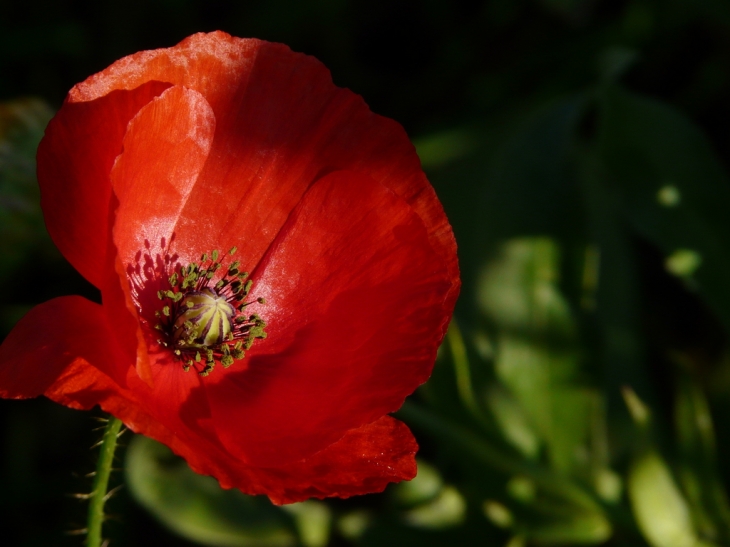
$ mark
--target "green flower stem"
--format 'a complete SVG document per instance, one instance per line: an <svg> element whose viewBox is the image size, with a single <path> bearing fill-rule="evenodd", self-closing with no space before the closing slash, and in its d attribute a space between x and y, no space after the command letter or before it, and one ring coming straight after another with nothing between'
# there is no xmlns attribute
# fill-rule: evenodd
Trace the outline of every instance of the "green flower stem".
<svg viewBox="0 0 730 547"><path fill-rule="evenodd" d="M89 504L87 526L87 547L100 547L102 540L102 527L104 519L104 505L107 499L107 488L117 441L122 424L121 420L110 415L100 443L100 451L95 474L92 491L89 497Z"/></svg>

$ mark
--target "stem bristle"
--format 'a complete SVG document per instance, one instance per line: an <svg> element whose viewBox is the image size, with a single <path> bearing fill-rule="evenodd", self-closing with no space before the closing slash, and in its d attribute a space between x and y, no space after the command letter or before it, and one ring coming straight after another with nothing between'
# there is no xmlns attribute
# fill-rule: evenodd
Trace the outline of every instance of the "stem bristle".
<svg viewBox="0 0 730 547"><path fill-rule="evenodd" d="M112 468L114 453L123 423L114 416L110 417L101 440L93 446L101 446L91 493L88 496L89 501L86 547L103 547L108 545L108 540L102 541L102 525L105 519L104 510L104 503L120 488L117 487L107 492L108 483Z"/></svg>

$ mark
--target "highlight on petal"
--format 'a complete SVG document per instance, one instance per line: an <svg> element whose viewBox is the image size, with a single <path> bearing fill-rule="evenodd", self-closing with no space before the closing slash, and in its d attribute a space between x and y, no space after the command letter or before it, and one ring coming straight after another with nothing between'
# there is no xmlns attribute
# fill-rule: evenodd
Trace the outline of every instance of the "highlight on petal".
<svg viewBox="0 0 730 547"><path fill-rule="evenodd" d="M151 246L158 250L161 241L170 241L179 217L206 161L211 147L216 126L216 119L205 98L195 91L178 86L169 88L142 108L129 123L123 141L123 151L117 158L110 175L114 191L119 203L114 224L114 240L120 260L124 263L133 263L136 252ZM215 202L208 202L209 206L215 208Z"/></svg>
<svg viewBox="0 0 730 547"><path fill-rule="evenodd" d="M117 207L113 220L112 238L108 260L114 273L105 279L106 308L112 318L118 320L117 332L131 350L136 348L138 373L149 383L152 375L146 349L148 341L139 327L138 306L148 307L156 303L155 294L160 287L148 283L144 290L128 280L132 267L137 278L144 276L139 263L140 250L145 249L158 255L172 238L178 217L207 158L215 129L215 118L206 100L197 92L177 86L169 88L142 108L129 123L123 142L123 152L117 158L110 175ZM129 292L136 291L135 298Z"/></svg>

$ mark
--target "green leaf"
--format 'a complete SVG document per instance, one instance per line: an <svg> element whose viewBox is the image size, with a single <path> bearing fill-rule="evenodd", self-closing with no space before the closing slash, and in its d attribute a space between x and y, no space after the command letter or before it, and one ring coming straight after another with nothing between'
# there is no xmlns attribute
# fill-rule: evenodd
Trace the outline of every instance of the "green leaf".
<svg viewBox="0 0 730 547"><path fill-rule="evenodd" d="M647 450L635 459L630 469L628 479L628 492L635 518L641 531L649 543L654 547L697 547L710 544L700 543L692 521L689 505L677 485L665 461L653 450Z"/></svg>
<svg viewBox="0 0 730 547"><path fill-rule="evenodd" d="M323 547L328 544L331 528L332 516L329 508L324 502L313 500L306 501L283 506L282 510L287 512L293 515L299 534L302 543L304 547Z"/></svg>
<svg viewBox="0 0 730 547"><path fill-rule="evenodd" d="M542 544L592 544L605 542L612 535L612 526L606 515L600 511L578 506L550 493L537 491L533 482L524 477L514 477L507 486L511 499L503 503L490 499L483 504L484 515L497 526L503 528L508 528L518 535Z"/></svg>
<svg viewBox="0 0 730 547"><path fill-rule="evenodd" d="M534 484L536 490L549 496L554 499L562 500L567 504L582 512L603 514L596 498L583 487L561 473L551 470L521 459L512 452L496 446L464 425L447 420L427 410L412 402L406 401L398 415L411 425L430 433L443 444L457 451L460 457L460 462L472 470L480 471L480 465L485 466L491 473L498 472L522 478Z"/></svg>
<svg viewBox="0 0 730 547"><path fill-rule="evenodd" d="M485 178L485 190L480 213L484 230L480 233L499 241L517 236L532 235L550 236L569 241L581 239L583 222L579 190L574 166L575 136L579 120L586 107L586 95L578 94L536 109L516 122L512 133L498 150Z"/></svg>
<svg viewBox="0 0 730 547"><path fill-rule="evenodd" d="M391 491L394 498L398 505L405 508L402 514L402 518L408 525L420 528L433 529L440 529L458 526L463 523L466 515L466 502L460 492L453 486L444 483L437 469L419 459L418 466L418 474L413 480L395 485Z"/></svg>
<svg viewBox="0 0 730 547"><path fill-rule="evenodd" d="M527 459L536 459L539 454L541 442L530 422L525 411L516 398L506 389L498 384L490 387L485 396L487 404L492 412L499 427L506 440L523 454Z"/></svg>
<svg viewBox="0 0 730 547"><path fill-rule="evenodd" d="M127 482L134 498L168 528L189 540L216 547L286 547L296 545L297 541L293 523L291 518L264 498L247 496L236 490L222 490L214 478L195 474L181 458L175 457L167 447L143 436L135 436L129 446L126 458L126 472Z"/></svg>
<svg viewBox="0 0 730 547"><path fill-rule="evenodd" d="M437 469L424 461L419 459L418 464L418 469L416 477L410 481L406 481L396 484L392 489L392 494L399 505L410 507L429 502L436 498L443 488L444 484L442 478Z"/></svg>
<svg viewBox="0 0 730 547"><path fill-rule="evenodd" d="M570 544L595 544L602 543L611 537L612 531L611 523L605 516L598 512L587 512L579 511L570 506L563 507L559 505L544 503L541 508L543 512L533 519L521 519L522 526L517 528L521 535L540 543L561 545Z"/></svg>
<svg viewBox="0 0 730 547"><path fill-rule="evenodd" d="M588 350L593 357L593 366L601 371L597 379L602 383L607 419L618 433L614 438L614 451L625 450L633 435L634 429L621 396L623 386L630 386L646 400L652 403L657 399L646 366L640 319L641 298L635 254L617 190L606 183L605 168L596 155L587 152L580 162L583 201L588 221L588 237L592 244L587 247L584 274L584 292L580 301L586 317L595 328Z"/></svg>
<svg viewBox="0 0 730 547"><path fill-rule="evenodd" d="M699 531L703 536L723 544L730 542L730 507L718 466L713 422L708 402L701 388L689 374L680 369L675 408L675 419L679 450L681 461L678 476L691 504L692 514Z"/></svg>
<svg viewBox="0 0 730 547"><path fill-rule="evenodd" d="M588 436L590 424L590 400L585 389L581 387L577 376L580 354L575 325L568 305L559 290L560 272L560 252L558 244L554 240L546 238L521 238L506 242L497 258L487 264L482 274L478 297L480 307L497 329L495 368L498 377L517 399L527 415L534 429L546 444L551 462L558 469L569 473L577 464L575 458ZM501 420L506 425L520 423L516 414L511 420ZM506 435L514 437L515 430L505 430ZM494 408L495 414L508 408Z"/></svg>
<svg viewBox="0 0 730 547"><path fill-rule="evenodd" d="M448 486L443 487L436 497L428 502L408 510L403 515L405 522L412 526L429 529L441 529L453 527L460 525L464 521L466 513L466 502L461 494L454 486Z"/></svg>
<svg viewBox="0 0 730 547"><path fill-rule="evenodd" d="M464 289L461 304L469 310L478 272L485 259L491 256L502 241L511 237L539 234L549 236L561 235L571 240L581 233L575 228L582 223L580 195L571 164L576 126L587 100L586 94L576 94L546 104L541 101L538 107L532 102L515 111L500 114L497 119L422 137L415 141L419 152L423 154L424 165L452 223L459 246Z"/></svg>
<svg viewBox="0 0 730 547"><path fill-rule="evenodd" d="M477 145L477 137L473 132L463 128L459 128L423 136L413 141L423 168L427 169L438 168L460 159L473 152Z"/></svg>
<svg viewBox="0 0 730 547"><path fill-rule="evenodd" d="M602 91L600 103L599 148L610 186L618 191L626 216L636 229L663 252L667 271L684 279L690 288L697 289L709 306L715 310L726 329L730 330L730 241L730 180L710 143L700 130L680 112L667 105L609 85Z"/></svg>

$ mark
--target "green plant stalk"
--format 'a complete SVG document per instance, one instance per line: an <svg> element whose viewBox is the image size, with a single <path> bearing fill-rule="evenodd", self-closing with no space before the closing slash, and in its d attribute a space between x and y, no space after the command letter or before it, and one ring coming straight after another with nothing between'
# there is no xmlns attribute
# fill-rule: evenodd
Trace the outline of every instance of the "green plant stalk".
<svg viewBox="0 0 730 547"><path fill-rule="evenodd" d="M122 424L121 420L110 415L100 443L100 451L93 483L92 491L89 497L89 504L87 524L87 536L86 543L87 547L100 547L102 540L102 527L104 519L104 505L107 499L107 489L117 441Z"/></svg>
<svg viewBox="0 0 730 547"><path fill-rule="evenodd" d="M480 421L482 420L481 412L475 396L472 384L470 367L466 348L462 334L454 317L447 332L447 338L449 347L453 361L455 372L457 389L462 402L471 414Z"/></svg>

